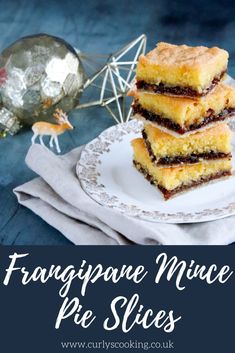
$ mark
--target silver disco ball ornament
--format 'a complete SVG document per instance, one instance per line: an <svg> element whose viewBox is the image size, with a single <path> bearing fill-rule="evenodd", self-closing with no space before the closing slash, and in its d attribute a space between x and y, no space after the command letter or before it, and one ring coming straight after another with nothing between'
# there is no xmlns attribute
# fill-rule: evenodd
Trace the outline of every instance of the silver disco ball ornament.
<svg viewBox="0 0 235 353"><path fill-rule="evenodd" d="M66 42L59 38L45 34L40 34L22 38L4 50L0 56L0 125L4 120L6 127L7 117L14 117L24 125L30 125L39 120L44 120L51 121L54 110L59 108L67 112L74 108L78 103L80 96L82 92L85 79L85 75L83 67L79 57L75 50Z"/></svg>

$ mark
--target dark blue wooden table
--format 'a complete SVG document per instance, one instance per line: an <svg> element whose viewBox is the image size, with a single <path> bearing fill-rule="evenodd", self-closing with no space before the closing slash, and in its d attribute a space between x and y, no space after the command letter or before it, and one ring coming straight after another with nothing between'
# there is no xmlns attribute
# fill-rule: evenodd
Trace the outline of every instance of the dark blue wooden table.
<svg viewBox="0 0 235 353"><path fill-rule="evenodd" d="M126 43L143 33L148 35L148 49L153 47L157 41L166 41L174 43L182 43L194 45L220 46L230 51L230 74L235 74L235 7L233 1L205 1L201 0L193 1L137 0L101 1L67 0L30 0L12 0L4 1L0 0L0 51L20 37L31 34L44 32L52 34L63 38L83 51L93 53L109 53L118 49ZM27 209L18 205L15 197L12 192L13 188L31 179L36 176L25 166L24 159L30 145L31 131L25 130L18 135L0 140L0 244L17 244L23 245L32 244L39 245L60 244L65 245L70 243L64 236L48 225ZM75 111L70 114L71 120L76 128L73 132L64 134L60 140L61 146L64 153L79 145L83 144L94 138L103 130L112 125L113 121L103 109L99 107L85 110Z"/></svg>

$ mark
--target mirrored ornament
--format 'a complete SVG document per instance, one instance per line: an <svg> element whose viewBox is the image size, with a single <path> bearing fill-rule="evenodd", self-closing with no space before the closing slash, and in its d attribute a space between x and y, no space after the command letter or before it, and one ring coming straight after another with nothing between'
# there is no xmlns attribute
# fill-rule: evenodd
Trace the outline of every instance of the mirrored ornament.
<svg viewBox="0 0 235 353"><path fill-rule="evenodd" d="M20 123L16 116L13 115L10 111L3 107L3 108L0 109L0 137L5 137L7 133L13 135L18 132L21 127Z"/></svg>
<svg viewBox="0 0 235 353"><path fill-rule="evenodd" d="M31 125L35 122L41 120L52 121L52 117L53 113L57 107L67 112L78 105L80 96L83 91L85 76L84 70L78 54L68 43L59 38L45 34L39 34L22 38L17 41L2 52L0 56L0 90L1 100L0 109L2 108L5 114L8 112L17 119L24 125ZM2 126L3 122L0 119Z"/></svg>

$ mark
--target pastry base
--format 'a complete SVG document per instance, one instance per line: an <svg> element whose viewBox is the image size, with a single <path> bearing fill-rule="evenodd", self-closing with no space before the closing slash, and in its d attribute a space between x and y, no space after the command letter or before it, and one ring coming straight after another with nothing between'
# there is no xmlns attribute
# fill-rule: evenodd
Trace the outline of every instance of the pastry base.
<svg viewBox="0 0 235 353"><path fill-rule="evenodd" d="M157 181L149 174L147 170L134 160L133 159L133 163L135 167L139 172L143 174L146 179L152 184L158 187L158 188L161 192L163 195L165 200L168 200L177 194L183 193L183 192L188 190L208 183L214 180L224 178L232 175L230 171L222 171L218 173L209 176L205 178L202 177L202 178L196 181L192 181L192 182L186 185L183 185L172 190L168 190L163 187L157 183Z"/></svg>
<svg viewBox="0 0 235 353"><path fill-rule="evenodd" d="M157 159L154 154L149 141L148 140L147 135L143 129L142 134L143 138L151 160L153 162L158 166L161 167L168 167L177 166L181 164L191 164L198 163L202 161L211 160L223 159L224 158L231 159L233 154L229 153L215 152L211 151L210 153L192 154L187 156L183 156L167 157Z"/></svg>
<svg viewBox="0 0 235 353"><path fill-rule="evenodd" d="M223 71L221 74L213 79L210 86L205 89L200 93L191 87L171 86L164 85L163 83L158 84L151 84L146 82L142 80L138 80L136 83L136 86L138 90L142 90L148 92L163 94L179 97L180 96L191 98L195 98L197 99L204 96L210 92L218 83L226 77L226 71Z"/></svg>
<svg viewBox="0 0 235 353"><path fill-rule="evenodd" d="M214 124L219 122L223 122L235 116L235 108L224 109L221 113L217 115L213 115L213 112L205 118L199 123L192 124L186 128L179 125L168 118L162 117L145 109L139 104L135 101L132 106L134 115L135 118L143 120L155 124L155 126L164 128L167 131L172 131L177 134L182 135L188 133L192 133L202 129L206 127L210 127Z"/></svg>

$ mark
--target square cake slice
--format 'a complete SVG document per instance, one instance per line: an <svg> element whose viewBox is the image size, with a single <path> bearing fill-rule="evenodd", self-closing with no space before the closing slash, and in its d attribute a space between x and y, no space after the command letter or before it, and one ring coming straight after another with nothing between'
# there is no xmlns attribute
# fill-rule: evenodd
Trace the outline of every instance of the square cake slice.
<svg viewBox="0 0 235 353"><path fill-rule="evenodd" d="M183 135L186 133L192 133L199 129L204 129L213 125L213 124L227 120L235 115L235 89L229 85L219 84L214 90L204 97L197 101L186 98L173 97L159 94L153 94L134 90L129 92L130 95L134 96L133 111L134 117L144 120L146 122L151 122L153 125L162 129L169 133L175 134L178 136Z"/></svg>
<svg viewBox="0 0 235 353"><path fill-rule="evenodd" d="M232 134L230 129L227 124L223 123L202 132L200 132L181 138L177 138L162 131L154 127L150 124L146 124L142 132L143 138L151 159L156 165L165 167L170 166L176 166L182 164L190 164L199 163L203 161L216 160L226 158L228 159L232 157L231 152L231 140Z"/></svg>
<svg viewBox="0 0 235 353"><path fill-rule="evenodd" d="M157 47L151 51L146 55L141 55L138 62L136 75L137 85L138 89L164 94L178 96L177 95L197 98L207 94L211 90L215 87L218 82L224 77L227 70L228 58L228 52L217 47L209 48L203 46L193 47L185 45L174 45L162 42L157 44Z"/></svg>
<svg viewBox="0 0 235 353"><path fill-rule="evenodd" d="M184 165L177 167L160 168L152 163L143 139L137 138L132 141L132 146L134 151L133 162L138 171L140 171L150 183L156 185L161 192L166 200L170 199L173 196L188 189L195 187L213 180L232 175L231 174L231 161L228 157L221 160L204 161L200 163L191 165Z"/></svg>

